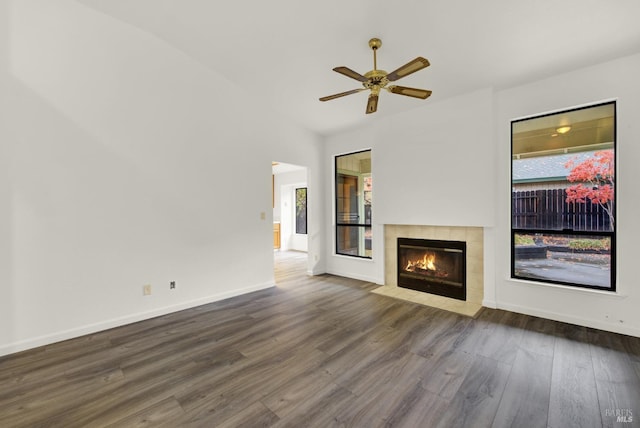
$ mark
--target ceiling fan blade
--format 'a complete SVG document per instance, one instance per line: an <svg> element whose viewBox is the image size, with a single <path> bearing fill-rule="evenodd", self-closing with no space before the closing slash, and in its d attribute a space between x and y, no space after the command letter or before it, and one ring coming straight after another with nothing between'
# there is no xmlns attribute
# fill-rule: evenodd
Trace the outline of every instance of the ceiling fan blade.
<svg viewBox="0 0 640 428"><path fill-rule="evenodd" d="M428 60L422 57L418 57L413 60L387 75L387 79L390 81L395 81L401 78L420 70L429 66L430 64Z"/></svg>
<svg viewBox="0 0 640 428"><path fill-rule="evenodd" d="M335 71L346 76L359 81L362 82L367 82L368 80L367 78L360 74L346 67L342 66L333 68L333 71Z"/></svg>
<svg viewBox="0 0 640 428"><path fill-rule="evenodd" d="M428 90L398 86L393 85L387 88L389 92L393 93L417 98L424 99L428 98L432 93L432 91Z"/></svg>
<svg viewBox="0 0 640 428"><path fill-rule="evenodd" d="M379 99L378 95L375 95L371 94L368 99L366 110L366 114L368 114L373 113L377 111L378 97Z"/></svg>
<svg viewBox="0 0 640 428"><path fill-rule="evenodd" d="M319 98L320 101L328 101L337 98L349 95L360 92L366 90L366 88L359 88L361 89L356 89L336 94Z"/></svg>

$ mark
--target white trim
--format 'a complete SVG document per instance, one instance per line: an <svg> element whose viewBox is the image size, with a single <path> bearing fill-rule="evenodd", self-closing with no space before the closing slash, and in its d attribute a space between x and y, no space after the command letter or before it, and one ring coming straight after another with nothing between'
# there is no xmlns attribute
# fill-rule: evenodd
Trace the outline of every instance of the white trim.
<svg viewBox="0 0 640 428"><path fill-rule="evenodd" d="M385 285L383 280L378 279L380 278L369 277L371 276L362 275L355 273L351 273L339 272L331 270L328 270L327 273L332 275L355 279L366 282L374 283L378 285Z"/></svg>
<svg viewBox="0 0 640 428"><path fill-rule="evenodd" d="M628 335L636 337L640 337L640 328L624 324L620 322L608 322L579 317L569 316L559 313L546 311L524 306L503 303L498 305L497 309L500 309L523 314L572 324L617 333Z"/></svg>
<svg viewBox="0 0 640 428"><path fill-rule="evenodd" d="M523 279L507 277L506 280L513 283L522 285L538 287L541 286L548 287L573 292L575 291L590 294L596 294L608 297L619 298L627 298L628 296L617 291L611 291L600 289L584 288L586 287L563 285L540 281L531 281Z"/></svg>
<svg viewBox="0 0 640 428"><path fill-rule="evenodd" d="M489 307L487 308L497 309L497 302L494 300L483 299L482 304L483 307Z"/></svg>
<svg viewBox="0 0 640 428"><path fill-rule="evenodd" d="M240 289L228 291L198 299L178 304L155 309L148 311L116 318L109 320L87 325L29 339L22 340L4 345L0 347L0 356L7 355L35 348L78 337L145 320L183 310L257 291L270 288L275 286L275 281L269 281L264 283Z"/></svg>

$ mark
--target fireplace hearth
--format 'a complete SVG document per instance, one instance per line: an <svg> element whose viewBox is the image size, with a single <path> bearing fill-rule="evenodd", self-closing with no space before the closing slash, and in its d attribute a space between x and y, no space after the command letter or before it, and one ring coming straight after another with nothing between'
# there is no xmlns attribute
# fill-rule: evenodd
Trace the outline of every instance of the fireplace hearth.
<svg viewBox="0 0 640 428"><path fill-rule="evenodd" d="M466 300L466 242L405 238L399 237L397 241L397 283L398 287L434 294L461 300Z"/></svg>

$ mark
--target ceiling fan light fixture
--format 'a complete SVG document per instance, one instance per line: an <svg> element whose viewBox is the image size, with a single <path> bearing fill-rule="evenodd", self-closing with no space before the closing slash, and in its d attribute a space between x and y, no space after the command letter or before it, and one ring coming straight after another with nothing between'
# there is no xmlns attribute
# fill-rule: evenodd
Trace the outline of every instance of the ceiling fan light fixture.
<svg viewBox="0 0 640 428"><path fill-rule="evenodd" d="M376 113L380 90L384 89L391 93L402 95L415 98L426 99L431 95L431 91L422 89L399 86L386 86L390 83L429 66L429 61L422 57L418 57L390 73L377 68L377 59L376 52L382 45L382 41L377 38L372 38L369 42L369 46L373 52L373 69L363 75L344 66L336 67L332 70L362 83L363 88L348 91L320 98L319 101L327 101L349 95L366 90L370 90L366 111L367 114Z"/></svg>

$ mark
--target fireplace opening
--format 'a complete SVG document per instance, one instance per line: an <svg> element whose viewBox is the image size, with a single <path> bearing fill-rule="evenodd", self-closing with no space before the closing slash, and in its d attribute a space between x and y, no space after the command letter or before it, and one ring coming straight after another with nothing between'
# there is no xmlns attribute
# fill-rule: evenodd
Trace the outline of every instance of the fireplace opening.
<svg viewBox="0 0 640 428"><path fill-rule="evenodd" d="M459 241L446 241L422 239L398 238L398 254L397 258L398 268L398 275L397 286L414 290L448 297L460 300L466 300L466 243Z"/></svg>

